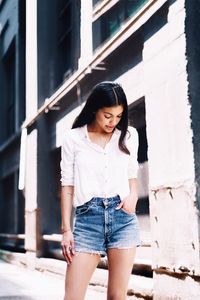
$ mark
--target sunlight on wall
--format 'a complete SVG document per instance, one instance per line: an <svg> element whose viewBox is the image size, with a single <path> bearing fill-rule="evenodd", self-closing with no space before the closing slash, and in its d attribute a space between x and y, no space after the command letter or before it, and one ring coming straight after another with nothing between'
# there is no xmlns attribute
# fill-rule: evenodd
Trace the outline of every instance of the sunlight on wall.
<svg viewBox="0 0 200 300"><path fill-rule="evenodd" d="M82 109L82 106L79 106L77 107L69 113L67 114L60 120L56 123L56 146L57 148L61 146L64 135L66 131L67 130L71 128L73 122Z"/></svg>

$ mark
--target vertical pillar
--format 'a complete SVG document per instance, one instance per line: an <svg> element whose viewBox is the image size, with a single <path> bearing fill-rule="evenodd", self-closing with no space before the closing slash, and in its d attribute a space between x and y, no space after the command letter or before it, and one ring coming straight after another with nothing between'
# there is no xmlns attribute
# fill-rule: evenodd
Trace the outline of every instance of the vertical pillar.
<svg viewBox="0 0 200 300"><path fill-rule="evenodd" d="M27 142L27 152L26 169L25 192L25 246L27 258L27 266L32 269L34 269L36 256L39 254L40 242L39 244L40 239L39 228L40 228L39 217L39 211L37 203L37 130L35 129L28 135Z"/></svg>
<svg viewBox="0 0 200 300"><path fill-rule="evenodd" d="M15 48L16 46L15 55L15 89L15 125L14 123L15 132L17 131L20 125L19 124L19 104L20 99L19 97L20 93L19 91L21 86L19 80L20 76L18 75L20 74L19 69L20 68L19 63L20 52L19 43L19 33L15 38ZM18 8L19 10L19 5ZM19 13L18 14L19 16ZM19 20L18 21L19 23Z"/></svg>
<svg viewBox="0 0 200 300"><path fill-rule="evenodd" d="M15 172L13 173L14 177L14 193L13 197L14 203L13 201L14 208L14 212L13 216L14 220L14 226L13 231L16 235L18 232L18 194L17 181L18 179L17 172Z"/></svg>
<svg viewBox="0 0 200 300"><path fill-rule="evenodd" d="M37 154L38 150L37 143L37 129L34 129L28 134L27 139L26 164L25 194L25 246L27 258L27 266L33 270L35 266L35 260L38 253L39 247L39 230L37 196ZM38 93L37 76L38 76L37 65L37 0L30 1L26 1L26 118L30 118L37 110Z"/></svg>
<svg viewBox="0 0 200 300"><path fill-rule="evenodd" d="M147 29L143 52L144 64L144 80L148 144L149 172L150 202L151 231L152 241L152 256L154 275L154 300L169 299L173 300L199 299L200 295L199 283L197 281L200 269L198 231L198 212L195 205L195 192L194 159L190 113L190 105L188 97L188 81L186 53L185 24L185 12L184 1L168 1L169 7L163 5L162 12L166 18L166 23L159 23L160 15L154 16L157 22L153 22Z"/></svg>
<svg viewBox="0 0 200 300"><path fill-rule="evenodd" d="M26 118L30 118L37 110L38 89L37 78L38 71L37 68L38 59L37 58L37 0L34 0L30 1L26 1Z"/></svg>
<svg viewBox="0 0 200 300"><path fill-rule="evenodd" d="M92 15L93 7L92 0L86 0L88 1L81 0L81 8L80 27L81 25L80 34L80 51L79 68L82 68L86 66L91 59L93 54L92 37Z"/></svg>

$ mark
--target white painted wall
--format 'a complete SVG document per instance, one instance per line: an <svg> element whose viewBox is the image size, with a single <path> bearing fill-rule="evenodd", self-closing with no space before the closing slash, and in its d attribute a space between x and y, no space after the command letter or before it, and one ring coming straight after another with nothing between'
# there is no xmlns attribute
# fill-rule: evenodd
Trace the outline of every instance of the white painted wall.
<svg viewBox="0 0 200 300"><path fill-rule="evenodd" d="M140 62L133 68L124 73L115 80L117 82L121 85L125 92L126 93L128 105L139 99L144 96L143 76L143 62Z"/></svg>
<svg viewBox="0 0 200 300"><path fill-rule="evenodd" d="M200 298L200 287L199 282L195 281L190 277L186 277L178 278L170 277L164 274L160 275L158 275L154 274L154 295L153 299L156 300L164 300L168 299L173 300L199 300ZM173 292L171 288L168 287L173 287Z"/></svg>
<svg viewBox="0 0 200 300"><path fill-rule="evenodd" d="M35 269L35 261L37 250L37 239L39 238L37 229L39 225L38 221L37 198L37 167L38 163L37 158L37 129L33 129L28 135L26 139L26 152L25 181L25 245L27 262L27 266L31 269ZM37 61L38 60L37 55L37 0L33 0L31 1L26 1L26 119L30 118L36 113L38 104L38 86L37 82L38 78Z"/></svg>
<svg viewBox="0 0 200 300"><path fill-rule="evenodd" d="M35 114L37 110L38 90L37 79L38 81L37 58L37 0L33 0L31 1L26 1L26 119L30 118Z"/></svg>
<svg viewBox="0 0 200 300"><path fill-rule="evenodd" d="M38 246L37 241L39 237L38 234L38 229L37 231L39 225L38 221L37 198L37 169L38 162L37 161L37 129L34 129L27 137L27 148L26 163L25 186L25 200L26 198L25 205L25 244L27 263L28 268L33 269L35 268L35 260Z"/></svg>
<svg viewBox="0 0 200 300"><path fill-rule="evenodd" d="M81 0L81 11L80 15L81 23L80 42L81 42L80 49L79 69L80 68L84 68L91 60L93 54L92 35L92 17L93 7L92 0L86 0L88 1Z"/></svg>
<svg viewBox="0 0 200 300"><path fill-rule="evenodd" d="M150 201L152 242L153 256L153 268L166 268L170 271L174 271L181 272L179 268L183 267L188 269L190 274L200 274L198 230L197 218L198 214L195 204L195 190L194 161L191 124L190 115L190 105L188 99L188 88L185 51L186 51L186 44L184 30L185 13L184 6L184 1L176 0L169 8L168 23L157 32L145 41L143 53L144 63L143 67L145 100L146 104L147 137L148 141L149 175Z"/></svg>
<svg viewBox="0 0 200 300"><path fill-rule="evenodd" d="M56 123L56 133L55 131L56 137L56 146L57 148L61 146L66 130L69 130L72 126L72 124L75 119L78 115L82 109L85 103L83 103L83 104L77 107L67 114L61 119Z"/></svg>
<svg viewBox="0 0 200 300"><path fill-rule="evenodd" d="M194 164L192 140L192 131L190 125L190 107L188 101L187 91L188 86L186 70L185 46L185 37L183 33L184 27L184 12L182 9L175 19L179 26L180 18L182 21L182 31L173 36L172 33L176 25L174 21L170 22L149 39L145 42L143 54L144 60L144 83L147 114L147 124L148 138L150 146L148 154L150 162L149 164L150 182L151 187L154 188L165 186L172 186L176 187L183 184L183 182L194 182Z"/></svg>

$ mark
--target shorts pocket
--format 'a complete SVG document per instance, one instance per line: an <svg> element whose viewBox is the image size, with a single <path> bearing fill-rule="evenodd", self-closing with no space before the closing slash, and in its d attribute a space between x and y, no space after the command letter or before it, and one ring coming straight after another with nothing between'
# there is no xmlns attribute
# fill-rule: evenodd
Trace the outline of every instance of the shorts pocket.
<svg viewBox="0 0 200 300"><path fill-rule="evenodd" d="M82 205L84 206L76 207L76 216L82 215L87 213L89 211L90 207L91 206Z"/></svg>
<svg viewBox="0 0 200 300"><path fill-rule="evenodd" d="M129 216L133 216L137 213L134 213L136 212L130 213L126 211L122 208L120 210L125 214Z"/></svg>

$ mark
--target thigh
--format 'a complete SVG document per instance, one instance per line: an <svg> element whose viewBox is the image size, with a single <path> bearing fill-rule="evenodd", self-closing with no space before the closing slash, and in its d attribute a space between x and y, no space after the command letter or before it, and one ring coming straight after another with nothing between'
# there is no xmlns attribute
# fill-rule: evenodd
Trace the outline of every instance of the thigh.
<svg viewBox="0 0 200 300"><path fill-rule="evenodd" d="M112 248L108 249L108 254L107 252L108 260L109 273L108 288L108 300L111 299L118 299L122 300L126 299L127 290L128 286L128 282L131 274L134 262L136 251L136 247L131 247L133 248L126 249L122 249Z"/></svg>
<svg viewBox="0 0 200 300"><path fill-rule="evenodd" d="M72 262L67 268L65 286L65 296L64 300L83 300L86 292L87 287L89 283L91 277L94 271L97 266L100 259L100 255L97 254L83 253L76 252L74 258L73 256Z"/></svg>

